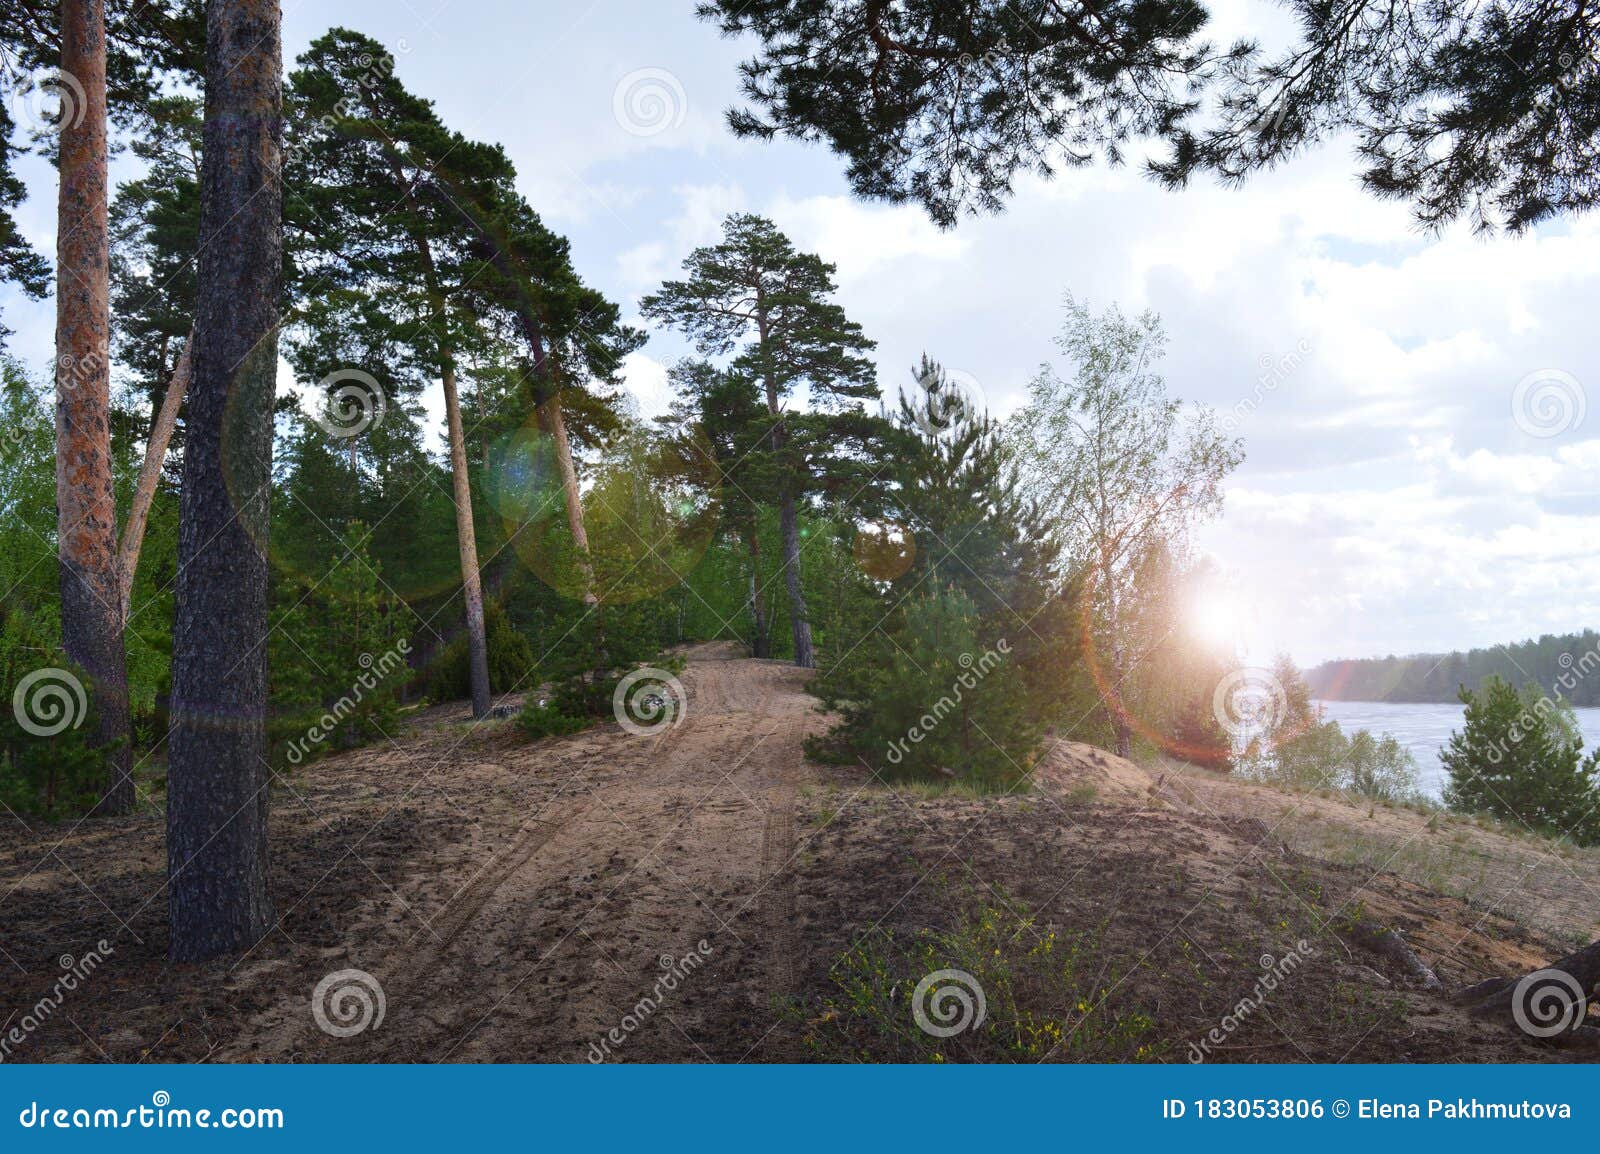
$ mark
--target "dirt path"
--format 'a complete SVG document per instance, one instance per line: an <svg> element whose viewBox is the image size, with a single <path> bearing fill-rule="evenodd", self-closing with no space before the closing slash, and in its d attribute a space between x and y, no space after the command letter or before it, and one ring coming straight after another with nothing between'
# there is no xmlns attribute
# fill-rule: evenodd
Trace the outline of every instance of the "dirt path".
<svg viewBox="0 0 1600 1154"><path fill-rule="evenodd" d="M327 1036L309 1018L301 991L259 1014L253 1028L218 1058L426 1061L576 1060L646 1048L663 1031L705 1052L719 1046L693 987L709 978L726 1004L731 984L757 1024L771 1015L794 984L794 805L797 786L808 779L801 742L818 720L801 671L777 662L730 661L728 647L700 647L680 678L687 697L681 723L648 737L613 727L587 740L587 763L574 763L564 741L542 742L540 758L523 772L572 773L571 787L594 784L591 767L603 766L605 781L584 792L561 792L529 814L507 843L482 861L461 861L451 877L410 887L450 891L435 908L416 910L426 924L379 897L362 932L375 936L358 965L378 979L387 1000L383 1027L350 1039ZM645 1014L635 1012L661 979L697 956L701 960Z"/></svg>

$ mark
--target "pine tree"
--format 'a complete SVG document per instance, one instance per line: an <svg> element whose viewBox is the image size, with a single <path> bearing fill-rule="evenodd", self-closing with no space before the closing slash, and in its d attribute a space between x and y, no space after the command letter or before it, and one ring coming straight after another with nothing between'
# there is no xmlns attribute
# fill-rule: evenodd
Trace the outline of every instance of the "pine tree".
<svg viewBox="0 0 1600 1154"><path fill-rule="evenodd" d="M724 526L747 553L749 594L746 601L752 622L751 652L757 659L770 656L771 644L764 592L760 532L761 504L775 501L762 446L766 412L757 382L748 375L721 369L704 360L683 360L673 367L669 376L677 397L668 423L678 432L674 442L687 469L703 461L714 468Z"/></svg>
<svg viewBox="0 0 1600 1154"><path fill-rule="evenodd" d="M901 582L935 588L956 584L987 614L1019 606L1020 585L1044 578L1054 559L1055 548L1033 508L1023 501L996 421L975 408L974 398L957 395L955 386L941 365L924 354L913 374L915 389L901 392L895 422L901 436L894 454L892 515L902 520L915 539L913 564Z"/></svg>
<svg viewBox="0 0 1600 1154"><path fill-rule="evenodd" d="M459 209L431 192L429 158L450 153L454 165L482 181L508 180L511 166L499 149L471 144L444 129L430 103L409 93L394 74L394 59L376 40L338 28L318 40L299 58L288 96L294 130L290 143L290 185L302 191L291 200L290 213L300 226L293 249L303 288L316 290L303 309L305 337L294 348L296 363L322 379L344 367L354 349L371 379L381 365L397 390L416 391L420 378L439 376L444 395L475 718L488 715L490 694L483 597L457 369L459 350L472 341L474 261L465 252L470 237Z"/></svg>
<svg viewBox="0 0 1600 1154"><path fill-rule="evenodd" d="M1533 684L1520 691L1502 678L1490 677L1477 692L1462 687L1459 696L1466 708L1463 729L1454 733L1439 756L1448 776L1443 798L1450 808L1467 813L1490 813L1533 828L1569 836L1581 844L1600 843L1600 750L1585 758L1571 706L1562 699L1547 697Z"/></svg>
<svg viewBox="0 0 1600 1154"><path fill-rule="evenodd" d="M60 130L59 157L56 359L58 541L63 645L67 654L89 677L95 695L99 742L108 752L104 810L124 814L135 806L127 677L122 629L122 597L117 558L117 522L110 437L110 362L107 61L105 9L102 0L62 0L60 66L77 84Z"/></svg>
<svg viewBox="0 0 1600 1154"><path fill-rule="evenodd" d="M1208 63L1209 51L1196 38L1208 21L1207 10L1191 0L1129 0L1083 5L1031 0L706 0L699 12L731 36L756 38L756 56L742 67L744 95L753 107L732 112L728 120L737 134L766 140L778 135L826 143L848 162L847 177L858 196L921 203L940 226L953 226L963 212L999 210L1019 173L1088 163L1100 155L1117 162L1128 139L1163 134L1195 108L1188 86Z"/></svg>
<svg viewBox="0 0 1600 1154"><path fill-rule="evenodd" d="M731 367L759 382L768 414L763 438L773 469L782 536L783 562L796 664L804 669L816 666L812 632L801 573L799 505L820 474L817 466L829 446L861 439L862 401L878 396L872 364L865 355L875 346L832 300L834 268L814 255L799 252L771 222L755 215L737 214L725 221L723 242L694 250L685 261L686 280L668 282L641 302L646 317L684 329L706 355L735 354ZM798 417L786 411L786 403L803 387L812 409Z"/></svg>

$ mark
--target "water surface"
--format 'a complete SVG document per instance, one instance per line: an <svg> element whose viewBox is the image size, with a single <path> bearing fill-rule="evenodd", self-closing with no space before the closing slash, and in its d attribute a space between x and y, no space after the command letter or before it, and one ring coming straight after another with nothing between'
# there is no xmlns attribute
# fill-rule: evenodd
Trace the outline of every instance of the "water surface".
<svg viewBox="0 0 1600 1154"><path fill-rule="evenodd" d="M1458 703L1445 704L1344 701L1318 701L1328 718L1339 722L1346 735L1364 727L1377 735L1391 733L1416 759L1423 788L1431 797L1440 797L1446 774L1439 761L1439 749L1448 742L1450 734L1463 727L1464 707ZM1575 711L1587 753L1600 743L1600 708L1580 708Z"/></svg>

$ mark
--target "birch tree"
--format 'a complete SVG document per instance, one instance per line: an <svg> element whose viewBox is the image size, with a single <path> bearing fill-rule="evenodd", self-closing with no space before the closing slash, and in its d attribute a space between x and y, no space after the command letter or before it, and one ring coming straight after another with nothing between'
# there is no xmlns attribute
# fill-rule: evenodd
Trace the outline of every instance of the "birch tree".
<svg viewBox="0 0 1600 1154"><path fill-rule="evenodd" d="M1028 403L1008 423L1008 443L1019 474L1021 496L1035 506L1058 539L1066 562L1085 576L1104 676L1099 679L1102 699L1115 729L1118 755L1130 754L1132 729L1126 703L1127 678L1147 648L1136 641L1130 602L1141 560L1150 548L1180 542L1195 523L1220 512L1224 480L1243 459L1242 442L1223 435L1209 409L1186 407L1168 393L1157 368L1165 350L1165 335L1153 312L1129 318L1114 306L1099 314L1069 295L1057 343L1066 371L1045 363L1030 385Z"/></svg>

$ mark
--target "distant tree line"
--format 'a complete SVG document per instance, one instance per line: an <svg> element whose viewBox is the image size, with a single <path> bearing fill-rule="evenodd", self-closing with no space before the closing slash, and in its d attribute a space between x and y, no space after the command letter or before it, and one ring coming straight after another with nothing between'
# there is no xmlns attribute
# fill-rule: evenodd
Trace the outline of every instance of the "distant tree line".
<svg viewBox="0 0 1600 1154"><path fill-rule="evenodd" d="M1578 633L1542 636L1535 640L1468 651L1325 662L1309 670L1305 677L1315 695L1321 699L1418 703L1455 703L1463 686L1474 691L1496 677L1515 685L1535 684L1546 694L1562 697L1576 707L1600 706L1600 635L1591 629Z"/></svg>

